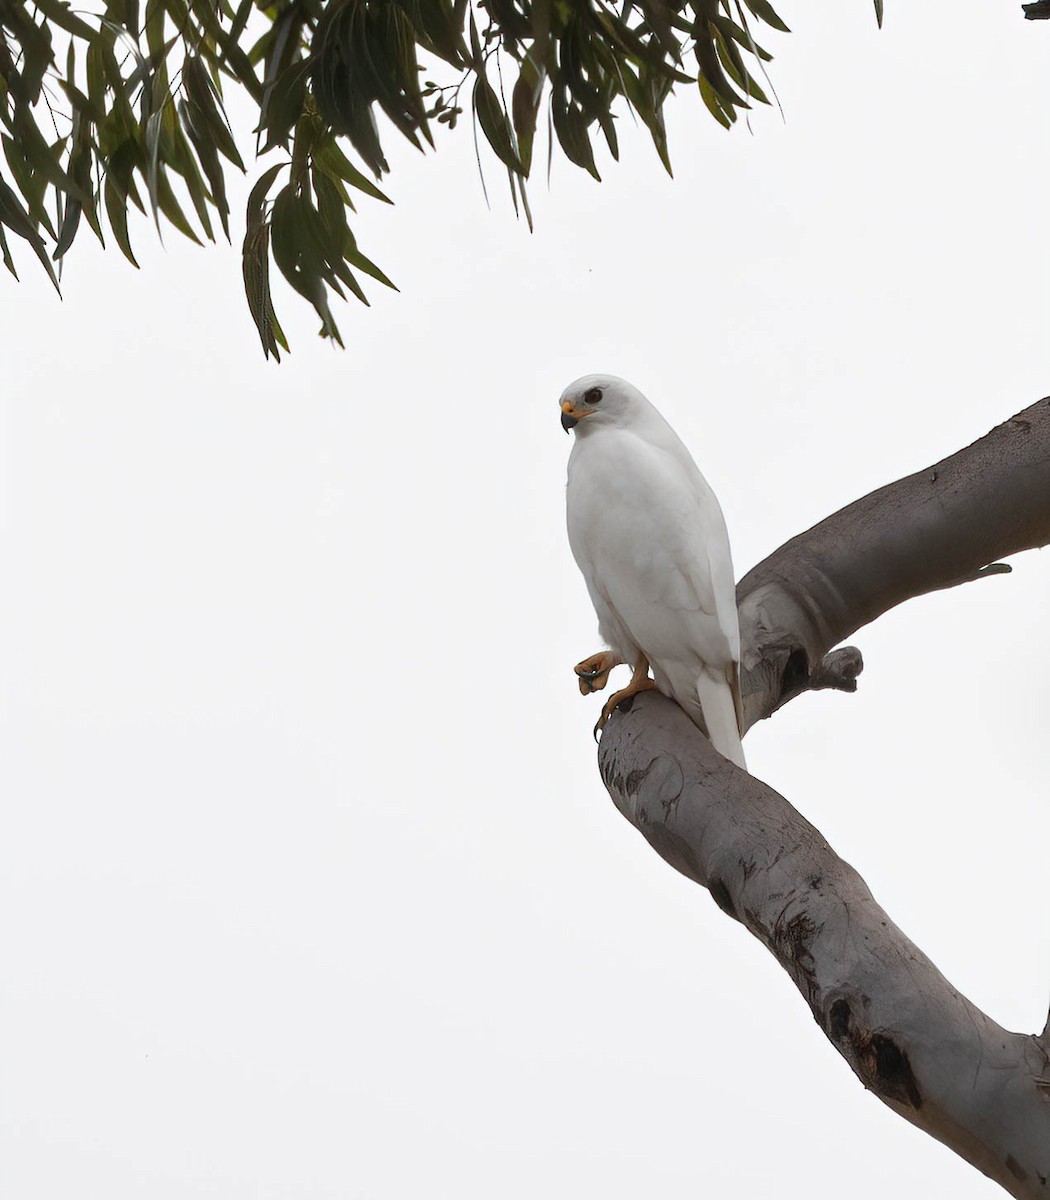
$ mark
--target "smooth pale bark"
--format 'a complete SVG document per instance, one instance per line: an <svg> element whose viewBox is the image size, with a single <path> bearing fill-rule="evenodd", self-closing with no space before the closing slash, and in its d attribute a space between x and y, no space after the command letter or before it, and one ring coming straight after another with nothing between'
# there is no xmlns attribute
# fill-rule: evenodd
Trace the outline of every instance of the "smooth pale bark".
<svg viewBox="0 0 1050 1200"><path fill-rule="evenodd" d="M1016 1197L1050 1197L1050 1021L1040 1037L1007 1032L961 996L875 902L862 879L782 796L722 758L678 707L651 691L622 706L605 728L598 753L601 775L618 808L673 867L710 890L718 905L763 941L794 980L822 1029L863 1083L895 1111L946 1144ZM746 723L762 719L805 690L830 686L853 691L862 663L858 651L830 647L908 598L1006 570L993 560L1050 542L1050 405L1043 399L953 457L868 495L787 543L746 575L739 585Z"/></svg>
<svg viewBox="0 0 1050 1200"><path fill-rule="evenodd" d="M737 592L743 650L742 686L748 727L812 686L852 689L861 664L857 651L838 651L830 662L823 660L828 651L863 626L907 599L1007 569L993 560L1050 542L1050 397L1037 402L955 455L863 497L782 546L741 579Z"/></svg>

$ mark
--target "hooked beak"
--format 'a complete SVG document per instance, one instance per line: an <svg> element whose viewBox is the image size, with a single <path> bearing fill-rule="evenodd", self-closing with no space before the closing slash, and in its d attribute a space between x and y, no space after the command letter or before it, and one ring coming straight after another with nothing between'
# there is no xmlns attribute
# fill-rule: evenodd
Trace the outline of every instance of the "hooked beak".
<svg viewBox="0 0 1050 1200"><path fill-rule="evenodd" d="M584 417L592 413L597 410L590 408L577 409L571 402L565 401L561 406L561 424L566 433L569 433L579 422Z"/></svg>

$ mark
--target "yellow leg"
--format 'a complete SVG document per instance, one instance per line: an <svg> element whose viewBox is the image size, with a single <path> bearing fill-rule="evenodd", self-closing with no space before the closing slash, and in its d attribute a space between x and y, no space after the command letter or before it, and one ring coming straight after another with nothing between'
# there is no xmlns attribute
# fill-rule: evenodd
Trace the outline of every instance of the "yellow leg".
<svg viewBox="0 0 1050 1200"><path fill-rule="evenodd" d="M649 663L643 655L635 667L631 680L627 687L613 694L606 703L593 731L596 739L600 730L602 730L616 708L621 702L641 692L655 688L655 682L648 677Z"/></svg>
<svg viewBox="0 0 1050 1200"><path fill-rule="evenodd" d="M585 695L604 689L607 684L610 671L623 662L611 651L601 651L575 665L574 671L577 676L581 694Z"/></svg>

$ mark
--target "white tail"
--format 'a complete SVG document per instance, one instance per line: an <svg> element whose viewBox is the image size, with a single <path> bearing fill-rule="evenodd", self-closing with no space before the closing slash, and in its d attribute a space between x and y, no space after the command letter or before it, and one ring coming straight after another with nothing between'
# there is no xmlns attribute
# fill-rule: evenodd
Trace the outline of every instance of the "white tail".
<svg viewBox="0 0 1050 1200"><path fill-rule="evenodd" d="M747 770L738 727L737 705L733 688L722 672L705 668L696 682L696 690L710 740L717 751L743 769Z"/></svg>

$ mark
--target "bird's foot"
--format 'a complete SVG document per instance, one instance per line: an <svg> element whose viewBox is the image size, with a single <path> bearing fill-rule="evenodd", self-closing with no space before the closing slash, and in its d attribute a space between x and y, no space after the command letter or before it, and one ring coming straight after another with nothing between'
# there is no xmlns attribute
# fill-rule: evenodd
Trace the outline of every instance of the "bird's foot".
<svg viewBox="0 0 1050 1200"><path fill-rule="evenodd" d="M623 662L611 651L602 651L578 663L573 669L578 678L579 689L583 696L606 688L610 671Z"/></svg>
<svg viewBox="0 0 1050 1200"><path fill-rule="evenodd" d="M647 675L648 665L647 662L640 671L636 671L634 676L628 686L614 693L606 703L592 733L596 740L618 705L624 701L642 692L656 688L656 683Z"/></svg>

